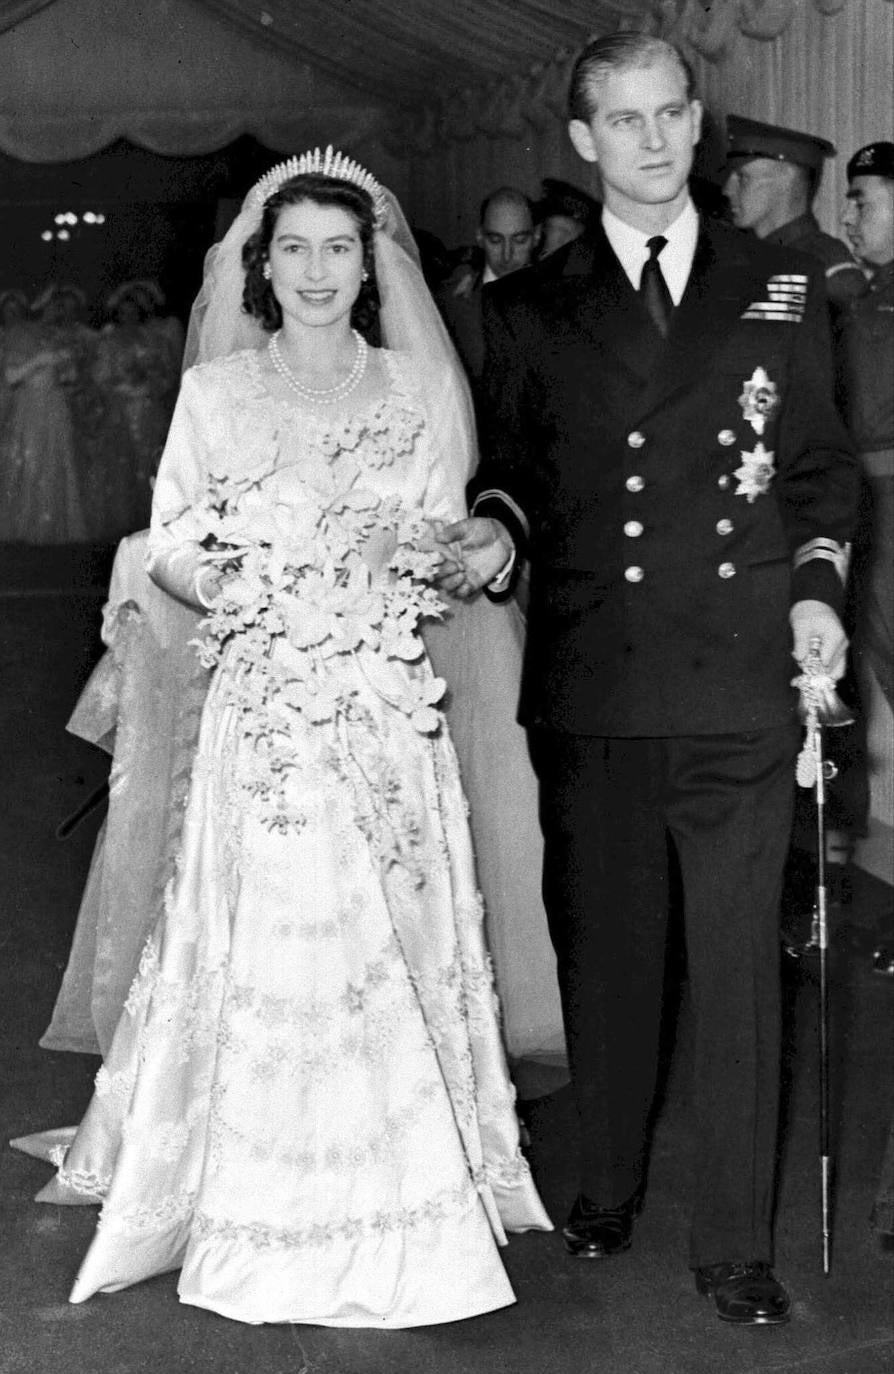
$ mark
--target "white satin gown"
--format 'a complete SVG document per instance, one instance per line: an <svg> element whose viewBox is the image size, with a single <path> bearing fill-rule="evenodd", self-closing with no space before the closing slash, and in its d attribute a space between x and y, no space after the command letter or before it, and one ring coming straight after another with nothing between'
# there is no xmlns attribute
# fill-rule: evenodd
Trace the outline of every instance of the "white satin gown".
<svg viewBox="0 0 894 1374"><path fill-rule="evenodd" d="M86 1115L41 1201L102 1201L99 1226L70 1295L74 1303L178 1267L180 1300L244 1321L403 1328L473 1316L514 1301L498 1250L507 1230L551 1229L520 1150L513 1091L506 1070L467 817L453 744L442 721L432 728L433 675L426 656L389 656L359 610L351 622L357 648L336 654L335 709L292 710L288 743L271 749L257 714L279 657L301 677L307 625L247 666L245 644L226 647L206 699L176 868ZM252 351L194 369L186 375L156 487L150 557L159 575L174 583L200 559L195 512L212 472L231 481L231 512L244 503L249 520L269 509L307 527L307 509L364 513L351 526L372 572L371 596L390 587L387 554L398 522L459 516L464 499L432 461L424 415L404 363L385 354L388 390L354 416L328 423L270 396Z"/></svg>

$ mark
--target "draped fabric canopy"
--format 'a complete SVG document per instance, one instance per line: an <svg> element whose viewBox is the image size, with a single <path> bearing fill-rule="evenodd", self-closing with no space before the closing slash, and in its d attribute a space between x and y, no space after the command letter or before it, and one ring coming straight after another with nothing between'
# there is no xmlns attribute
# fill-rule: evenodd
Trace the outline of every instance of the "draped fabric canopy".
<svg viewBox="0 0 894 1374"><path fill-rule="evenodd" d="M894 4L889 0L667 0L647 6L638 25L675 40L689 53L708 118L698 158L700 172L715 177L722 175L723 121L731 112L801 130L831 140L838 152L826 165L814 208L825 231L841 236L839 217L846 188L845 167L852 152L871 141L894 138ZM599 195L588 168L572 150L566 131L566 96L572 54L562 51L531 69L477 90L469 86L446 96L440 111L404 121L401 139L389 144L410 153L409 201L448 242L469 242L475 230L478 204L495 186L511 184L537 197L542 176L562 177Z"/></svg>
<svg viewBox="0 0 894 1374"><path fill-rule="evenodd" d="M586 174L569 148L564 126L568 74L573 52L589 35L625 28L643 28L678 41L690 54L715 126L730 111L818 133L836 143L840 157L824 178L818 205L823 226L835 232L845 160L860 144L893 135L894 0L469 0L116 0L0 0L0 151L31 163L74 162L123 139L165 156L211 153L247 133L269 149L287 151L332 141L370 164L404 199L411 213L451 242L468 238L477 201L497 184L511 182L535 194L541 177L552 173L579 182Z"/></svg>
<svg viewBox="0 0 894 1374"><path fill-rule="evenodd" d="M0 149L18 159L44 164L86 158L122 138L157 153L174 156L210 153L249 133L269 148L289 150L310 141L333 140L363 151L375 144L387 110L371 96L326 75L321 69L265 41L261 28L255 38L238 33L198 0L9 0L0 0Z"/></svg>
<svg viewBox="0 0 894 1374"><path fill-rule="evenodd" d="M381 133L394 157L405 158L477 135L516 137L562 114L570 53L592 34L641 27L679 41L698 57L720 63L748 39L772 43L806 10L826 16L890 8L892 0L561 0L290 0L131 0L111 6L104 0L0 0L0 59L5 74L0 99L0 149L25 160L54 161L86 156L121 136L168 155L211 151L243 133L253 133L269 146L284 148L308 139L308 124L357 149Z"/></svg>

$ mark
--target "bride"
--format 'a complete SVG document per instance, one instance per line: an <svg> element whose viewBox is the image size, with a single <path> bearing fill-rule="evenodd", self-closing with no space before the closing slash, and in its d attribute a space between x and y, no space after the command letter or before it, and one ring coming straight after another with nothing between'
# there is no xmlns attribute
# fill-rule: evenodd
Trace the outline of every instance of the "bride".
<svg viewBox="0 0 894 1374"><path fill-rule="evenodd" d="M362 168L330 150L293 159L264 176L214 257L196 316L199 365L187 371L156 483L149 546L149 574L169 593L206 611L200 653L215 673L205 704L177 866L82 1124L40 1201L102 1201L100 1223L70 1296L75 1303L178 1267L180 1300L244 1321L402 1327L468 1318L514 1301L498 1252L507 1230L550 1229L523 1158L501 1043L462 787L439 705L445 684L433 674L418 634L421 620L436 613L437 528L461 515L471 447L468 403L417 268L398 240L406 231L394 202Z"/></svg>

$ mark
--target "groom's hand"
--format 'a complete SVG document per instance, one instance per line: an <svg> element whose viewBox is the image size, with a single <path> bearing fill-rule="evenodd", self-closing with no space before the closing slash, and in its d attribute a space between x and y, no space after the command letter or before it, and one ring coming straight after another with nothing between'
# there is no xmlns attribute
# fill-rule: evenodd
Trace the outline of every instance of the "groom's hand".
<svg viewBox="0 0 894 1374"><path fill-rule="evenodd" d="M486 517L473 516L442 528L438 534L438 542L444 552L437 580L439 585L454 596L467 598L494 580L506 567L514 551L514 545L506 529L499 521Z"/></svg>
<svg viewBox="0 0 894 1374"><path fill-rule="evenodd" d="M839 618L833 609L825 603L817 600L802 600L791 606L790 619L793 635L792 655L799 664L804 662L814 643L818 644L820 657L826 670L835 681L839 680L845 672L848 640Z"/></svg>

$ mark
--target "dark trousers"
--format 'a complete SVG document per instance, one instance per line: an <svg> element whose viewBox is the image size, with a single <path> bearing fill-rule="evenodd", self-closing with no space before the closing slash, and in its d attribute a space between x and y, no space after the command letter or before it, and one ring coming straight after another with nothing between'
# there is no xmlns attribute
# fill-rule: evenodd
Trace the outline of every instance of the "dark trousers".
<svg viewBox="0 0 894 1374"><path fill-rule="evenodd" d="M696 1178L690 1256L692 1267L728 1261L772 1260L771 1228L779 1091L780 1017L778 906L791 822L797 726L778 730L721 736L654 739L599 738L531 729L531 754L540 784L541 821L544 834L544 899L557 962L573 1086L581 1127L581 1191L597 1204L611 1206L628 1198L641 1183L647 1121L654 1096L666 951L669 833L676 847L683 884L687 963L695 1029L694 1085Z"/></svg>

